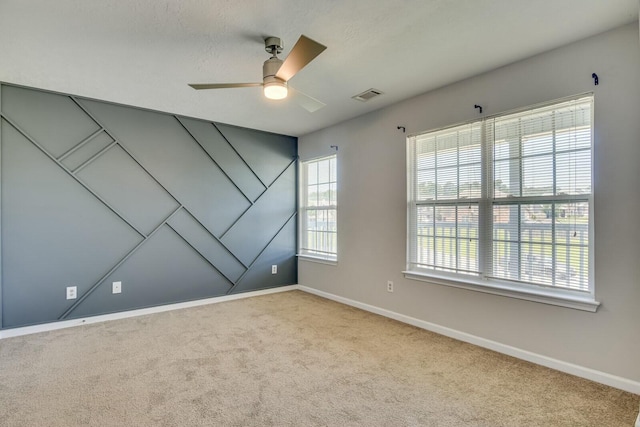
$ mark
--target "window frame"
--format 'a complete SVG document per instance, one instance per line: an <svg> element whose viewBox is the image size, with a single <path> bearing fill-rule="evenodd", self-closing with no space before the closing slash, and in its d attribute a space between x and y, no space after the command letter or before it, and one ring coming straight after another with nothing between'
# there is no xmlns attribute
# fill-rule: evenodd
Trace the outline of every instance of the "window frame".
<svg viewBox="0 0 640 427"><path fill-rule="evenodd" d="M337 223L338 209L338 190L337 153L331 155L312 158L299 162L300 167L299 180L298 235L298 251L297 255L299 259L334 265L338 262L338 227ZM306 226L307 213L311 211L333 211L336 225L334 233L335 248L335 252L327 251L323 251L317 248L306 248L307 245L306 240L308 230ZM314 163L317 164L324 161L330 161L334 159L335 169L335 181L331 179L331 171L329 171L329 181L323 184L319 183L310 185L327 185L335 184L335 204L310 206L308 199L309 173L309 166Z"/></svg>
<svg viewBox="0 0 640 427"><path fill-rule="evenodd" d="M590 92L525 107L441 128L409 135L406 140L407 156L407 242L406 251L407 261L406 270L402 272L406 278L487 293L594 312L601 304L595 300L594 271L594 168L595 147L594 130L595 96ZM417 214L417 207L428 203L414 199L416 192L415 185L418 166L414 154L416 137L481 124L481 144L480 149L482 153L481 180L481 197L467 200L478 205L478 269L480 273L476 275L459 273L430 268L421 268L417 266L417 250L415 246L418 239ZM496 198L493 193L493 171L495 164L492 151L493 141L487 139L486 125L499 118L581 99L587 97L591 97L590 148L591 190L589 194L571 195L561 197L557 195L528 197L522 195L514 198ZM493 207L502 204L518 206L526 204L528 199L537 201L549 200L553 203L561 203L561 200L570 199L586 200L589 207L588 238L588 291L571 289L518 282L491 276L494 259L486 259L485 249L488 241L493 245ZM433 206L461 203L459 196L457 199L434 201ZM553 249L557 248L558 244L554 242Z"/></svg>

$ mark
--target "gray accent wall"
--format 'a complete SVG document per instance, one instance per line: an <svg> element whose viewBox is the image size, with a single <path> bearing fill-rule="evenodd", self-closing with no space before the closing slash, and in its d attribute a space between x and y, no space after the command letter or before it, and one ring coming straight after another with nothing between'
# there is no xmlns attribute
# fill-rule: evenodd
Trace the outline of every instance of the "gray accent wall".
<svg viewBox="0 0 640 427"><path fill-rule="evenodd" d="M212 297L297 283L296 246L296 210L297 138L11 85L3 83L0 87L1 230L0 328L10 328ZM66 286L78 286L78 299L66 300ZM112 281L122 281L122 294L111 294ZM278 274L270 274L273 264L278 265Z"/></svg>

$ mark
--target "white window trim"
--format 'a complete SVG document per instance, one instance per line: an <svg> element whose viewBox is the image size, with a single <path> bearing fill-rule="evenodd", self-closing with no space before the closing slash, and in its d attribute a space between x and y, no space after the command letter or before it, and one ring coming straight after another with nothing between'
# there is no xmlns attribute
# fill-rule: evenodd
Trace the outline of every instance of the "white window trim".
<svg viewBox="0 0 640 427"><path fill-rule="evenodd" d="M338 265L337 255L335 258L326 258L315 256L314 256L307 254L301 254L299 253L295 255L301 260L318 263L322 264L333 265Z"/></svg>
<svg viewBox="0 0 640 427"><path fill-rule="evenodd" d="M305 230L303 222L303 211L307 209L306 194L307 178L305 170L300 171L299 188L299 193L298 224L298 229L297 256L299 260L313 262L330 265L338 265L338 253L326 253L326 255L319 254L303 253L301 249L301 244ZM326 156L321 156L304 160L300 160L300 164L304 167L305 163L321 161L327 159L335 158L337 164L337 154L334 154ZM334 209L336 212L336 218L338 213L338 204L336 198L336 205L324 206L322 208ZM336 240L338 235L336 231ZM335 245L338 245L337 240Z"/></svg>
<svg viewBox="0 0 640 427"><path fill-rule="evenodd" d="M403 271L404 277L408 279L420 281L490 294L559 306L591 312L595 312L601 304L589 294L585 294L583 297L574 292L569 292L557 289L549 290L543 287L537 289L532 286L531 289L518 286L514 286L508 283L493 279L490 283L486 280L480 278L470 277L464 280L451 277L445 274L439 274L431 272Z"/></svg>
<svg viewBox="0 0 640 427"><path fill-rule="evenodd" d="M589 197L589 239L590 243L589 260L589 292L582 292L542 286L517 284L495 278L450 273L443 271L416 268L409 271L409 255L412 236L410 224L413 184L409 182L407 188L408 193L407 198L407 270L402 272L405 278L429 283L529 301L591 312L596 312L601 303L595 299L594 270L594 257L595 251L594 234L594 203L593 184L591 193ZM507 115L580 98L594 95L590 92L509 111L490 116L485 116L480 119L432 130L433 133L440 130L491 119L495 117ZM592 171L594 167L594 144L592 139L591 151ZM414 165L409 164L411 157L409 153L407 143L407 166L414 169ZM417 135L418 134L407 135L407 140ZM594 132L592 126L592 138Z"/></svg>

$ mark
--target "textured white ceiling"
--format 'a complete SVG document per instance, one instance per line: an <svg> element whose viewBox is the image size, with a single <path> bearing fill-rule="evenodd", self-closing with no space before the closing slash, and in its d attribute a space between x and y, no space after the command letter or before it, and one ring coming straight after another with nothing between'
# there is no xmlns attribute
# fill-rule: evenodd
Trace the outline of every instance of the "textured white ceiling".
<svg viewBox="0 0 640 427"><path fill-rule="evenodd" d="M0 0L0 81L53 90L275 132L299 136L425 92L638 19L638 0L218 0ZM262 39L270 34L284 39L286 55L301 33L327 46L327 50L291 80L289 84L328 104L313 114L288 101L271 101L264 99L259 88L194 91L186 83L260 82L263 62L268 58ZM386 94L363 104L350 97L372 87Z"/></svg>

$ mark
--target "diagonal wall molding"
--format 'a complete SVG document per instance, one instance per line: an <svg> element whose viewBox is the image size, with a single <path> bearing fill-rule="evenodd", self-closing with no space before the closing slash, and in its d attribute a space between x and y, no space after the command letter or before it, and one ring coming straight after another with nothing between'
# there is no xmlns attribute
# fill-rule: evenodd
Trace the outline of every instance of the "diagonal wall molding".
<svg viewBox="0 0 640 427"><path fill-rule="evenodd" d="M45 272L46 258L28 266L8 265L2 256L0 289L8 290L0 301L0 329L42 323L43 317L32 316L30 306L47 304L35 289L45 289L64 309L46 320L50 322L66 319L76 312L85 314L87 302L95 314L118 311L132 281L144 279L145 273L131 262L161 230L170 230L179 240L162 231L163 241L183 248L159 247L156 242L152 251L144 250L148 269L149 255L161 257L154 262L164 263L180 252L182 257L171 262L177 268L199 259L213 274L207 279L206 268L199 268L198 289L176 283L157 284L167 296L154 294L148 301L173 303L207 296L202 284L210 283L210 296L219 295L221 289L228 287L226 294L250 291L262 281L269 287L287 285L297 282L297 270L295 266L296 236L289 232L296 219L296 183L297 139L184 117L0 83L0 138L11 126L41 153L75 183L139 237L138 241L123 251L115 263L98 273L91 282L77 283L76 272L97 272L96 267L59 266L60 272L45 283L36 281L42 274L30 276L25 271ZM66 220L66 231L71 224L64 217L48 215L48 209L37 208L35 198L23 203L20 188L26 185L31 194L38 194L39 189L14 180L14 168L2 175L2 191L0 195L0 215L10 212L9 218L17 218L18 209L30 209L23 226L10 220L0 232L4 250L10 257L29 249L14 242L22 241L37 242L44 254L64 250L71 254L77 249L47 238L47 227ZM78 299L64 302L65 286L78 285ZM116 297L110 295L110 279L123 281L123 293ZM14 300L25 280L32 290L25 300ZM2 310L9 304L23 304L19 317ZM78 211L89 226L99 229L103 225ZM272 276L268 264L280 264L278 276ZM71 200L64 210L85 208ZM21 167L31 168L32 159L23 157ZM146 306L139 287L136 303ZM0 160L4 163L19 160L6 158L0 148ZM252 277L251 284L238 285L248 274ZM5 240L7 227L12 227L12 241ZM116 243L106 236L107 242L95 241L96 246ZM67 195L69 187L55 189ZM10 193L11 207L4 202ZM188 259L188 250L196 257ZM254 156L258 151L264 159Z"/></svg>
<svg viewBox="0 0 640 427"><path fill-rule="evenodd" d="M22 129L6 115L0 113L0 118L4 119L9 124L17 131L48 157L57 165L95 197L104 205L119 217L125 223L143 237L144 237L144 233L139 230L132 224L119 212L113 208L96 193L79 179L65 166L54 157L41 145L30 136L26 131Z"/></svg>
<svg viewBox="0 0 640 427"><path fill-rule="evenodd" d="M108 277L114 272L132 256L162 228L182 207L180 206L172 213L148 235L143 237L145 238L133 248L121 259L103 276L80 297L72 306L59 317L59 320L63 320L96 290L104 281Z"/></svg>

